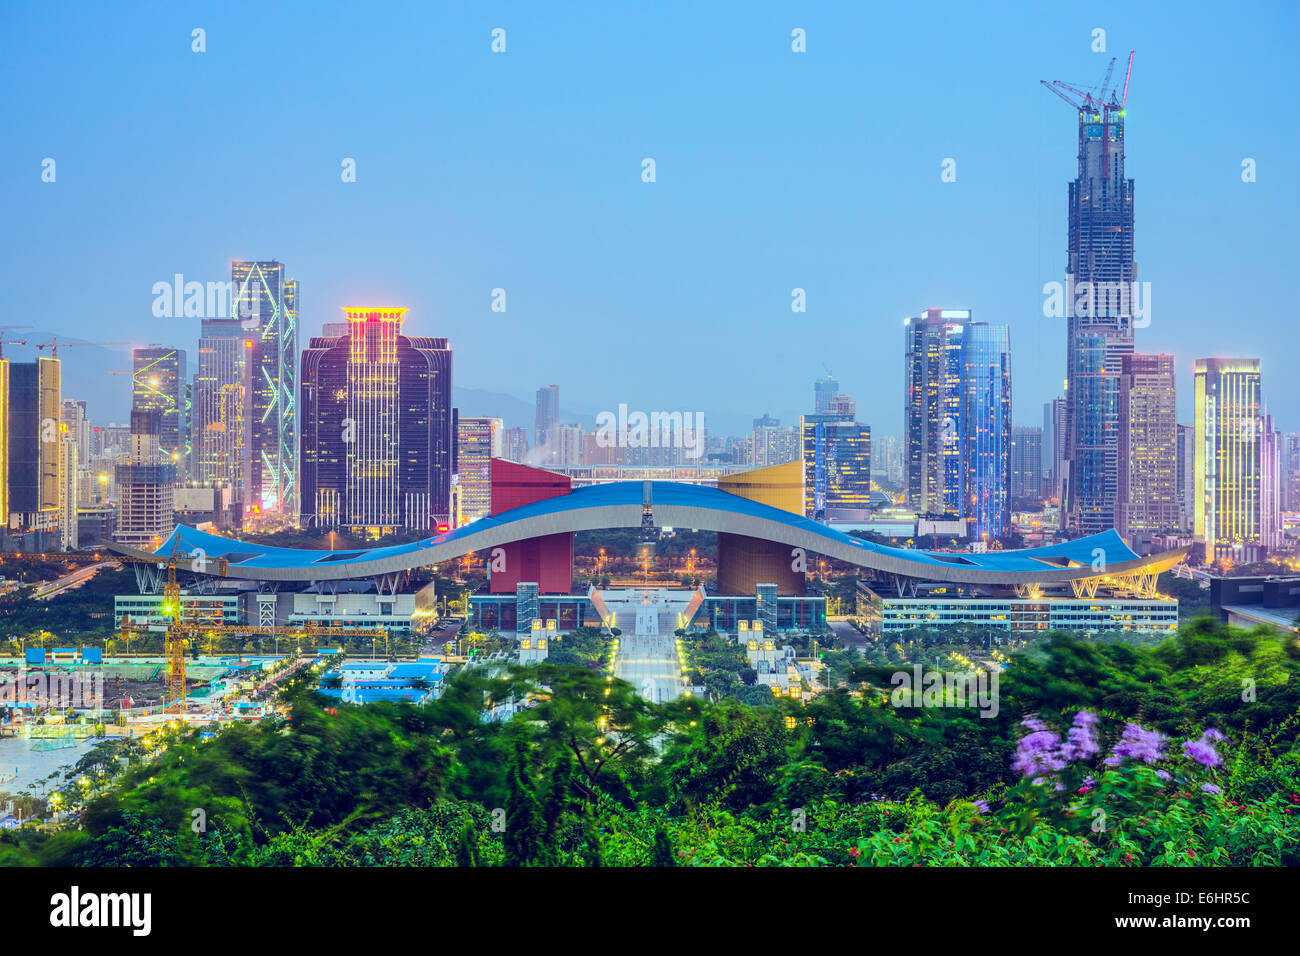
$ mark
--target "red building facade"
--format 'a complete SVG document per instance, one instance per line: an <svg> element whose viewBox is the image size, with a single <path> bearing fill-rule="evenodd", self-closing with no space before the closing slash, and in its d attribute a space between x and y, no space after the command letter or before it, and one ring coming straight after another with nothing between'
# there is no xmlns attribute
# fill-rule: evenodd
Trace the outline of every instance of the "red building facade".
<svg viewBox="0 0 1300 956"><path fill-rule="evenodd" d="M574 566L572 533L559 533L502 545L489 556L489 567L500 568L490 573L489 593L498 594L513 593L520 582L536 582L541 594L568 594L572 588ZM494 516L538 501L569 494L572 480L566 476L495 457L490 464L491 504L490 514Z"/></svg>

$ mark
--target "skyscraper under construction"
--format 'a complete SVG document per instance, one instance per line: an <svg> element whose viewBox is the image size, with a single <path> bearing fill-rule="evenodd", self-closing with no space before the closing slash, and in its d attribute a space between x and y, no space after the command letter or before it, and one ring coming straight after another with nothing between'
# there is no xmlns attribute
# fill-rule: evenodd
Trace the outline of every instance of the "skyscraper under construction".
<svg viewBox="0 0 1300 956"><path fill-rule="evenodd" d="M1118 485L1119 393L1123 356L1132 353L1136 291L1136 264L1134 258L1134 181L1125 177L1125 104L1132 61L1131 53L1121 95L1118 86L1108 91L1115 61L1096 93L1076 89L1058 81L1045 85L1077 110L1078 173L1069 187L1069 223L1064 310L1067 323L1066 437L1068 469L1063 486L1062 528L1081 535L1103 531L1113 526Z"/></svg>

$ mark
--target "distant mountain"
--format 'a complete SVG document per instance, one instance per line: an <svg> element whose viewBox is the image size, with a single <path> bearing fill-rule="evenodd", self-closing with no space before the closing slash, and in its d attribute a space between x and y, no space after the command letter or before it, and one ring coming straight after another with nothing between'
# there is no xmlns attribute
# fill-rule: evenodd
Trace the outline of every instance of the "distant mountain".
<svg viewBox="0 0 1300 956"><path fill-rule="evenodd" d="M535 420L535 402L502 392L453 386L453 404L460 409L460 415L467 417L500 417L505 428L521 427L528 430L530 443ZM561 406L560 411L560 422L581 424L590 431L594 424L596 411L577 411Z"/></svg>

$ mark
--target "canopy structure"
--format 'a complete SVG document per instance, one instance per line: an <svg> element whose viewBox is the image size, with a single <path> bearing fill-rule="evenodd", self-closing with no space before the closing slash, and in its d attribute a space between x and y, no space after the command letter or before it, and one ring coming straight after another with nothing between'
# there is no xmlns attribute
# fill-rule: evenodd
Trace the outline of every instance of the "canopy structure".
<svg viewBox="0 0 1300 956"><path fill-rule="evenodd" d="M934 552L894 547L870 542L804 517L713 488L668 481L628 481L587 487L498 514L415 542L375 548L328 551L268 547L178 526L156 552L144 552L118 545L115 550L139 560L165 564L177 553L197 573L216 574L221 563L229 577L263 581L316 581L371 577L432 565L505 544L560 533L617 528L639 528L650 522L657 526L713 531L749 536L889 574L932 581L1009 586L1055 583L1136 574L1154 574L1172 567L1182 559L1186 548L1148 557L1137 556L1114 530L1056 545L1030 549L976 553Z"/></svg>

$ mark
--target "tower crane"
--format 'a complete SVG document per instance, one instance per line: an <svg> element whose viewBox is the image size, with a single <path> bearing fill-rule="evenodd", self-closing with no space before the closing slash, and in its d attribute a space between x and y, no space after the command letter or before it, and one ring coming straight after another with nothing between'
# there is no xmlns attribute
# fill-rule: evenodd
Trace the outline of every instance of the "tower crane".
<svg viewBox="0 0 1300 956"><path fill-rule="evenodd" d="M186 697L184 650L187 641L198 640L202 631L211 635L248 635L271 636L384 638L388 633L381 627L368 628L313 624L256 626L222 623L222 608L194 606L187 610L176 575L178 565L184 568L190 556L181 551L182 541L178 535L169 555L138 555L133 560L166 565L167 577L163 592L162 612L170 619L165 628L164 649L167 707L182 708ZM210 572L224 578L229 572L228 560L222 557L205 559ZM123 634L128 636L128 619L124 616L122 623Z"/></svg>
<svg viewBox="0 0 1300 956"><path fill-rule="evenodd" d="M0 358L3 358L3 346L6 344L19 344L24 345L28 344L27 340L19 339L8 339L4 337L3 331L0 331ZM16 328L30 328L30 326L0 326L0 330Z"/></svg>
<svg viewBox="0 0 1300 956"><path fill-rule="evenodd" d="M113 341L109 342L66 342L62 344L64 348L72 347L128 345L132 343L123 341ZM52 342L35 344L37 349L51 348L51 358L58 358L59 342L57 335L52 335Z"/></svg>
<svg viewBox="0 0 1300 956"><path fill-rule="evenodd" d="M1135 50L1129 54L1122 96L1117 89L1109 89L1117 58L1111 58L1104 77L1099 85L1088 90L1081 89L1058 80L1052 81L1041 80L1040 84L1076 109L1080 115L1081 129L1083 124L1083 116L1086 112L1102 122L1101 146L1102 150L1102 179L1109 178L1110 126L1112 114L1118 113L1122 118L1124 111Z"/></svg>

